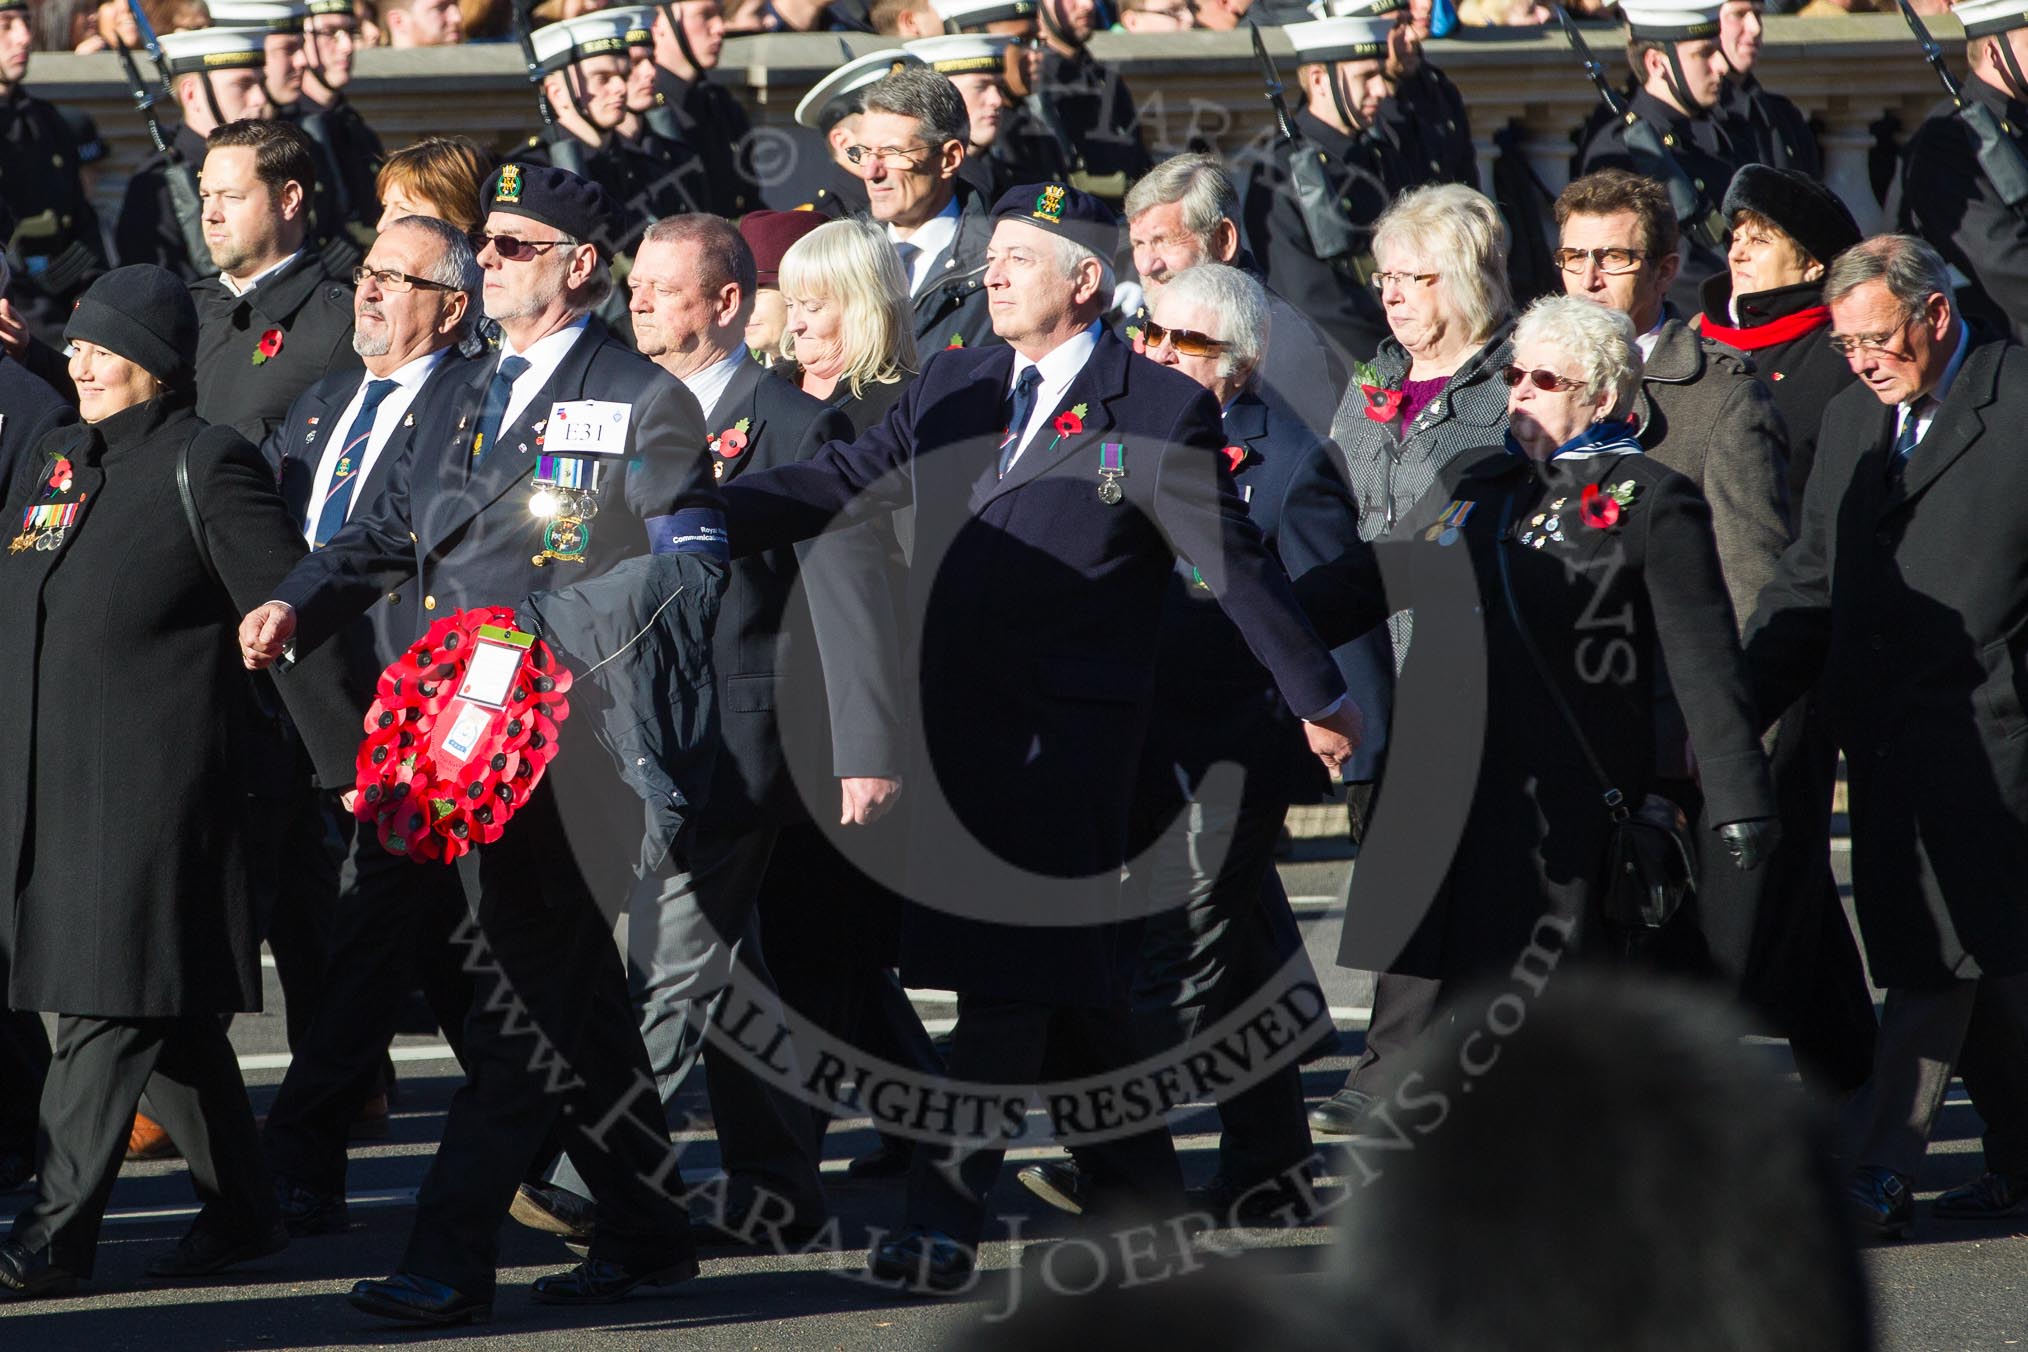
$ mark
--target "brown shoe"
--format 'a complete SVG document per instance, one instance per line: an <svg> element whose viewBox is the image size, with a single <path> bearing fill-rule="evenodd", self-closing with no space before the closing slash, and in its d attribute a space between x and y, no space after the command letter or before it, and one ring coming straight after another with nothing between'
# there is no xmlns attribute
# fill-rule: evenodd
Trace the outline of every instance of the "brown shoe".
<svg viewBox="0 0 2028 1352"><path fill-rule="evenodd" d="M137 1112L131 1130L125 1157L127 1161L179 1158L182 1153L161 1125L144 1114Z"/></svg>
<svg viewBox="0 0 2028 1352"><path fill-rule="evenodd" d="M385 1140L391 1137L388 1096L383 1092L375 1095L364 1103L348 1129L350 1141Z"/></svg>

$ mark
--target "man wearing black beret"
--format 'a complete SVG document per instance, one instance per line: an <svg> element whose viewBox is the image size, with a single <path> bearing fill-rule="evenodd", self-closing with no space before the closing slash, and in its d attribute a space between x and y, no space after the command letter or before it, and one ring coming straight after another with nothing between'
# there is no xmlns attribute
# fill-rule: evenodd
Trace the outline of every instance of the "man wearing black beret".
<svg viewBox="0 0 2028 1352"><path fill-rule="evenodd" d="M1360 714L1233 486L1215 399L1189 378L1136 355L1104 326L1118 234L1112 209L1060 181L1013 188L996 204L985 278L994 332L1007 344L937 352L880 426L800 463L744 476L725 488L734 541L744 555L907 507L915 512L910 594L921 671L900 684L920 696L919 739L901 803L913 813L901 956L905 984L956 990L960 1003L947 1072L957 1083L1023 1087L1128 1065L1125 971L1138 933L1121 890L1137 757L1146 729L1162 600L1180 556L1196 568L1306 726L1311 747L1335 768L1358 741ZM1007 1104L981 1115L967 1112L914 1154L907 1190L907 1228L870 1257L874 1276L945 1293L968 1285L987 1221L986 1201L1021 1115ZM1180 1170L1158 1112L1092 1129L1065 1119L1095 1200L1123 1199L1155 1213L1180 1203Z"/></svg>
<svg viewBox="0 0 2028 1352"><path fill-rule="evenodd" d="M501 350L436 405L399 482L303 562L240 627L248 665L270 664L292 639L300 652L333 637L366 608L413 577L422 602L417 627L466 607L504 603L598 576L641 554L707 556L697 585L722 586L725 539L698 402L679 382L612 338L592 314L611 292L610 256L593 240L614 206L600 186L561 169L509 161L487 184L480 261L485 313L501 327ZM400 1322L453 1325L491 1312L499 1234L518 1181L553 1129L599 1197L599 1226L586 1263L536 1282L533 1296L544 1303L606 1303L644 1284L669 1285L698 1272L660 1100L635 1088L653 1081L610 932L631 880L626 849L586 832L642 815L640 804L587 737L565 738L561 757L501 838L458 860L488 966L513 1002L486 998L486 973L462 1032L469 1081L453 1102L437 1156L420 1190L415 1228L397 1273L357 1284L350 1298L359 1309ZM531 1026L569 1067L541 1069Z"/></svg>

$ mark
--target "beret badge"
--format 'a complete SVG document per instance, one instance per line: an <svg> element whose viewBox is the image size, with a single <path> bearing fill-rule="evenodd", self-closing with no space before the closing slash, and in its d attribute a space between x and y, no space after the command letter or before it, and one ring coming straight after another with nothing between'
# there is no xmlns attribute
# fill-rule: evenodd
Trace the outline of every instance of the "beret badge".
<svg viewBox="0 0 2028 1352"><path fill-rule="evenodd" d="M521 172L518 165L510 163L501 168L495 196L495 202L519 204L521 196Z"/></svg>
<svg viewBox="0 0 2028 1352"><path fill-rule="evenodd" d="M1049 184L1037 197L1033 212L1034 217L1055 224L1061 224L1063 211L1065 206L1065 189L1059 184Z"/></svg>

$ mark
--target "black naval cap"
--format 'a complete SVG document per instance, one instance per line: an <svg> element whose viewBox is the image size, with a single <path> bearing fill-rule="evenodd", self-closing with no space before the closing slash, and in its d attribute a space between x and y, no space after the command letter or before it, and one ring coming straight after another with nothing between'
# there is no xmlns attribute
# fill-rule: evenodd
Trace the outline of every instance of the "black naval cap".
<svg viewBox="0 0 2028 1352"><path fill-rule="evenodd" d="M1118 218L1112 209L1092 195L1060 182L1044 182L1011 187L996 203L991 214L994 221L1017 220L1082 245L1110 264L1118 247Z"/></svg>
<svg viewBox="0 0 2028 1352"><path fill-rule="evenodd" d="M1729 223L1738 211L1748 210L1774 223L1795 240L1816 261L1827 266L1841 253L1860 242L1863 235L1848 207L1834 192L1813 178L1795 170L1752 164L1738 170L1724 197L1721 214Z"/></svg>
<svg viewBox="0 0 2028 1352"><path fill-rule="evenodd" d="M89 342L134 362L165 385L181 385L192 373L191 357L198 343L198 317L186 283L165 269L151 264L132 264L113 269L96 279L79 299L64 329L65 340Z"/></svg>
<svg viewBox="0 0 2028 1352"><path fill-rule="evenodd" d="M598 243L602 254L607 251L603 241L609 221L621 214L619 208L599 184L557 167L507 162L499 168L483 189L480 205L483 212L497 212L518 215L549 226L581 242Z"/></svg>

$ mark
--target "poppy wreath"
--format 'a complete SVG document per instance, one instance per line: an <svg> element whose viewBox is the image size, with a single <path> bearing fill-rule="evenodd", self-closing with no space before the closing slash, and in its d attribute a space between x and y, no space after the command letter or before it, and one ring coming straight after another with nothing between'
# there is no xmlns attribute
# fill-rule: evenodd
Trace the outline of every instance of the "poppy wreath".
<svg viewBox="0 0 2028 1352"><path fill-rule="evenodd" d="M512 628L515 617L511 608L485 607L456 612L439 620L380 676L356 761L356 818L375 825L384 849L413 859L449 863L478 845L497 842L510 818L528 801L558 749L558 726L568 717L571 674L540 640L532 641L505 703L462 764L443 754L439 722L455 703L481 626Z"/></svg>

